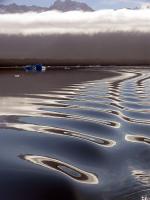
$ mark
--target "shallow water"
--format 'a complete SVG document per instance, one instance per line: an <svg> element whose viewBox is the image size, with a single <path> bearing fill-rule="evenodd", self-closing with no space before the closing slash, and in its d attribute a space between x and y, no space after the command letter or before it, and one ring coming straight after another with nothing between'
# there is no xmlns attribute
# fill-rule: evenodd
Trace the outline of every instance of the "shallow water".
<svg viewBox="0 0 150 200"><path fill-rule="evenodd" d="M10 92L12 96L6 95L1 95L0 100L0 199L5 200L22 200L26 199L39 200L55 199L76 200L150 200L150 71L142 69L125 70L117 69L119 73L115 76L102 79L92 78L92 80L80 81L73 83L68 82L65 87L61 87L55 90L41 90L38 92L28 93L28 88L24 94ZM18 77L18 84L21 79L21 77ZM74 74L73 70L70 74L70 76ZM104 73L102 69L100 73Z"/></svg>

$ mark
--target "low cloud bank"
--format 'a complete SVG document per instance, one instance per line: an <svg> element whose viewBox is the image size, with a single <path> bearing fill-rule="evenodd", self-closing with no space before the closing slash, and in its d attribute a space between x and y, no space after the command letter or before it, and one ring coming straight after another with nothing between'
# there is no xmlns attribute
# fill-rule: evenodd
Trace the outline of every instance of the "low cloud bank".
<svg viewBox="0 0 150 200"><path fill-rule="evenodd" d="M11 34L36 35L43 34L41 35L60 34L67 34L65 33L74 34L94 34L102 32L116 32L121 31L126 32L126 31L150 32L150 9L142 10L132 10L122 9L117 11L111 10L103 10L92 12L87 12L73 11L64 13L55 11L51 11L40 13L11 14L4 14L0 15L0 22L1 26L0 31L1 34Z"/></svg>
<svg viewBox="0 0 150 200"><path fill-rule="evenodd" d="M63 13L54 11L51 11L39 14L35 13L17 14L6 14L0 15L0 40L1 44L0 61L14 59L30 59L30 62L34 62L37 59L44 63L51 64L120 64L118 65L125 64L129 65L132 64L136 65L141 64L150 64L150 14L150 10L131 10L123 9L118 11L110 10L104 10L92 12L83 12L75 11Z"/></svg>

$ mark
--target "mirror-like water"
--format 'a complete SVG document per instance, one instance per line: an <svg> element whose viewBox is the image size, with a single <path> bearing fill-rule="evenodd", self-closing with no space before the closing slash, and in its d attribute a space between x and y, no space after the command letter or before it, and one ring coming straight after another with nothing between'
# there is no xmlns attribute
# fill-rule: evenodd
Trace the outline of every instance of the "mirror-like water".
<svg viewBox="0 0 150 200"><path fill-rule="evenodd" d="M116 69L118 73L115 76L115 71L109 71L108 78L106 71L94 69L82 71L82 77L80 70L76 72L72 71L60 74L56 70L54 78L52 74L48 77L54 80L58 73L64 85L60 83L59 87L51 89L51 83L47 80L43 74L29 74L32 81L33 85L28 86L28 74L22 73L16 78L11 74L0 74L4 77L5 88L1 82L0 112L0 199L5 200L31 199L34 200L60 199L71 200L150 200L150 71L145 69L133 69L128 70ZM13 89L14 80L16 85L24 84L24 90L12 91L7 85L12 84ZM39 82L36 87L37 76L40 76L40 81L47 82L38 89ZM75 75L76 73L76 81L69 80ZM106 73L106 77L100 78L102 73ZM94 77L92 71L97 74ZM78 81L78 73L81 75Z"/></svg>

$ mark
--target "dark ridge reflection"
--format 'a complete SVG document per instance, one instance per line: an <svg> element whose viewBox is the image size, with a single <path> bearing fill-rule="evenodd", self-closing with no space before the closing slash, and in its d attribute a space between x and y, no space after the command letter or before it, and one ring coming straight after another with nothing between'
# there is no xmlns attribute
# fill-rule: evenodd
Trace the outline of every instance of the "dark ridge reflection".
<svg viewBox="0 0 150 200"><path fill-rule="evenodd" d="M143 143L150 144L150 138L149 137L139 136L130 135L126 135L125 138L127 141L134 142L138 142Z"/></svg>
<svg viewBox="0 0 150 200"><path fill-rule="evenodd" d="M3 124L2 127L7 126L4 128L12 128L18 130L22 130L27 131L36 132L55 135L59 135L71 137L77 138L79 139L88 141L96 144L99 145L106 147L114 147L116 144L117 143L113 140L106 139L90 135L77 132L74 132L70 130L57 128L48 126L41 126L29 124L14 124L10 123L6 125Z"/></svg>
<svg viewBox="0 0 150 200"><path fill-rule="evenodd" d="M74 180L78 181L82 183L89 184L98 184L99 182L99 181L96 175L93 174L82 170L78 168L68 164L52 158L39 156L30 155L27 155L23 156L19 156L25 160L29 161L37 165L39 165L43 167L47 168L51 170L56 170L68 176Z"/></svg>
<svg viewBox="0 0 150 200"><path fill-rule="evenodd" d="M116 142L115 141L101 138L88 135L75 132L67 131L69 130L64 130L56 128L55 129L53 128L50 129L49 127L49 129L45 129L45 131L46 131L58 134L69 136L74 137L85 140L92 142L96 144L101 145L105 147L112 147L116 145Z"/></svg>
<svg viewBox="0 0 150 200"><path fill-rule="evenodd" d="M150 76L148 77L146 77L137 81L137 84L142 88L144 88L144 81L150 80Z"/></svg>

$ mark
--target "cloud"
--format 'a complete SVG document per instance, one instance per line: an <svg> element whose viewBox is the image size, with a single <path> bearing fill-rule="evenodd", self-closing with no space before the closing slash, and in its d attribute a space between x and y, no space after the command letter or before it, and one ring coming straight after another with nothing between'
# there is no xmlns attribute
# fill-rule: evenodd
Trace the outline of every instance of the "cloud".
<svg viewBox="0 0 150 200"><path fill-rule="evenodd" d="M19 14L6 14L0 15L0 33L1 49L3 46L3 51L0 51L0 59L14 59L31 59L30 61L41 58L42 62L54 63L97 64L150 64L150 59L149 55L150 49L150 19L149 10L131 10L123 9L118 11L110 10L104 10L100 11L83 13L84 12L75 12L75 11L63 13L54 11L47 12L39 14L35 13Z"/></svg>
<svg viewBox="0 0 150 200"><path fill-rule="evenodd" d="M145 2L147 3L143 3L141 6L142 9L145 9L150 8L150 2Z"/></svg>
<svg viewBox="0 0 150 200"><path fill-rule="evenodd" d="M47 34L62 34L66 33L75 34L93 34L101 32L131 31L146 32L150 32L150 19L149 10L131 10L123 9L118 11L110 10L104 10L93 12L88 12L84 13L84 12L75 11L63 13L55 11L44 12L40 14L36 13L16 14L4 14L0 15L0 22L1 26L0 31L1 34L21 34L25 35L40 34L44 35Z"/></svg>

